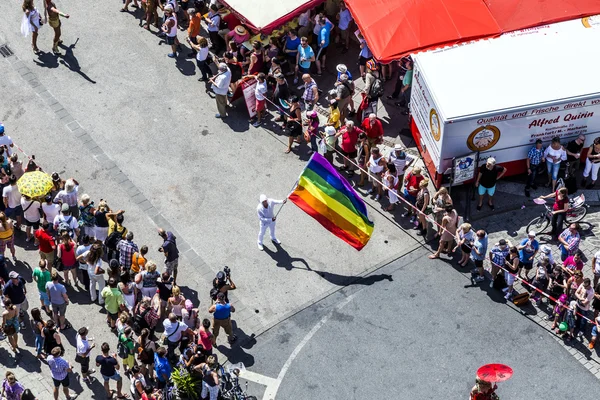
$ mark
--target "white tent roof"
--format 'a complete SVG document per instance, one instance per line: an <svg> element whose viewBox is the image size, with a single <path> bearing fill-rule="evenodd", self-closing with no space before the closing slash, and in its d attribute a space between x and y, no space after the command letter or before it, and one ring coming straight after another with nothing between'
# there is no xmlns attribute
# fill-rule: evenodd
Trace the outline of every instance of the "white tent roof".
<svg viewBox="0 0 600 400"><path fill-rule="evenodd" d="M324 0L222 0L220 1L248 21L248 25L260 31L264 30L264 28L275 28L290 19L285 17L292 14L292 18L297 14Z"/></svg>
<svg viewBox="0 0 600 400"><path fill-rule="evenodd" d="M414 60L426 82L440 112L445 120L453 120L468 116L521 107L600 94L600 75L597 70L600 62L600 17L591 17L583 21L579 19L506 34L500 37L413 55Z"/></svg>

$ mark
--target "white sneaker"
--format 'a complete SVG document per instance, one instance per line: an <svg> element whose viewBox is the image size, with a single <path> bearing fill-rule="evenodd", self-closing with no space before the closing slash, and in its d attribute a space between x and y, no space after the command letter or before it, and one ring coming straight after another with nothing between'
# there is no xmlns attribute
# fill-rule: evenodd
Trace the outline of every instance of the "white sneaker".
<svg viewBox="0 0 600 400"><path fill-rule="evenodd" d="M377 194L374 199L374 201L378 201L380 199L380 195L378 194Z"/></svg>
<svg viewBox="0 0 600 400"><path fill-rule="evenodd" d="M264 249L263 244L261 243L257 243L258 249L261 251L265 250Z"/></svg>
<svg viewBox="0 0 600 400"><path fill-rule="evenodd" d="M278 245L281 244L281 241L277 240L279 239L274 238L270 240L272 241L272 242Z"/></svg>

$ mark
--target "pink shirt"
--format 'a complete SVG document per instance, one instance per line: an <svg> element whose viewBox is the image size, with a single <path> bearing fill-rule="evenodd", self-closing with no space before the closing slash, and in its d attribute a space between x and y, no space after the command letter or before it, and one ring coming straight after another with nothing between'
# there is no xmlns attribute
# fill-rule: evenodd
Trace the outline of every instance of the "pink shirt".
<svg viewBox="0 0 600 400"><path fill-rule="evenodd" d="M582 270L584 266L584 265L583 261L581 259L576 263L573 256L570 256L565 259L564 264L565 267L570 270Z"/></svg>
<svg viewBox="0 0 600 400"><path fill-rule="evenodd" d="M208 351L212 349L212 342L211 340L212 334L209 330L208 332L203 329L205 328L200 328L199 331L199 337L198 344L203 346L204 350Z"/></svg>

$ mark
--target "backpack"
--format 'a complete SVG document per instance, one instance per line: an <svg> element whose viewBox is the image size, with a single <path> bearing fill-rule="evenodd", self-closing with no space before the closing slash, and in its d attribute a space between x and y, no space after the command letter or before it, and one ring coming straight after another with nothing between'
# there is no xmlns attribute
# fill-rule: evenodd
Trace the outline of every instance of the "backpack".
<svg viewBox="0 0 600 400"><path fill-rule="evenodd" d="M154 350L144 347L145 348L140 348L140 350L138 356L138 360L143 363L146 364L152 364L154 359Z"/></svg>
<svg viewBox="0 0 600 400"><path fill-rule="evenodd" d="M73 218L72 216L69 216L68 220L63 217L58 226L58 232L61 234L65 232L69 234L70 237L73 237L73 230L70 225L71 222Z"/></svg>
<svg viewBox="0 0 600 400"><path fill-rule="evenodd" d="M125 226L120 232L115 226L115 230L106 238L104 243L107 248L114 250L116 250L118 244L121 239L122 241L122 236L125 231Z"/></svg>
<svg viewBox="0 0 600 400"><path fill-rule="evenodd" d="M375 80L371 86L368 95L371 99L376 99L380 97L384 94L384 88L383 81L379 78L375 78Z"/></svg>
<svg viewBox="0 0 600 400"><path fill-rule="evenodd" d="M145 310L141 314L137 313L135 314L133 320L133 324L132 328L135 333L138 337L141 333L142 329L147 328L145 329L149 328L149 325L145 318L151 308L148 308Z"/></svg>
<svg viewBox="0 0 600 400"><path fill-rule="evenodd" d="M125 344L119 338L119 341L117 345L117 355L121 358L127 358L129 355L129 351Z"/></svg>

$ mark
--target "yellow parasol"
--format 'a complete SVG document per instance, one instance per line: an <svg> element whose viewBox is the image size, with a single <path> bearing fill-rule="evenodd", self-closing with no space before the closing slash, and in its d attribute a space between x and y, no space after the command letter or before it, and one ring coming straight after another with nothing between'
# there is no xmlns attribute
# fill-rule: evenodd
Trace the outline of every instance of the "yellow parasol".
<svg viewBox="0 0 600 400"><path fill-rule="evenodd" d="M53 185L52 177L48 174L41 171L26 172L18 181L17 184L20 193L31 198L40 197L44 196L52 189Z"/></svg>

